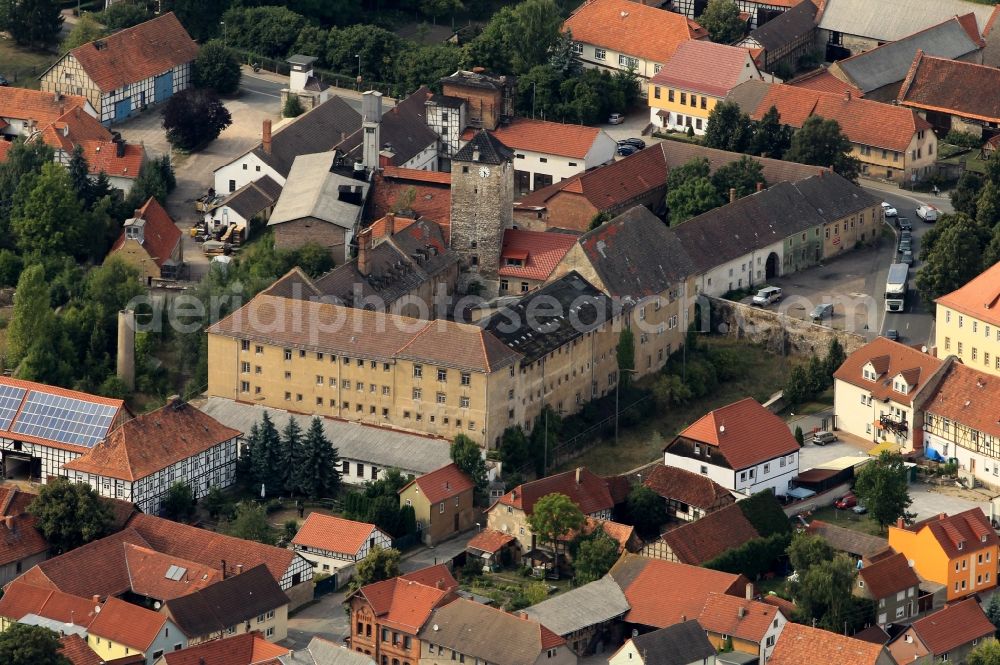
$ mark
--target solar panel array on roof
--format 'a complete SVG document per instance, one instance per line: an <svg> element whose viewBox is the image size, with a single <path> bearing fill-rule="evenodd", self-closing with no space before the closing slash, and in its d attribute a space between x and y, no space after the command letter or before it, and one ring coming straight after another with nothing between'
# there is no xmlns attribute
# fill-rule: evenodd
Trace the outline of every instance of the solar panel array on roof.
<svg viewBox="0 0 1000 665"><path fill-rule="evenodd" d="M9 428L25 394L26 390L22 388L8 385L0 385L0 429L5 430Z"/></svg>
<svg viewBox="0 0 1000 665"><path fill-rule="evenodd" d="M12 432L90 448L104 438L113 422L118 409L114 406L89 402L73 398L31 390L28 394L21 412L13 426Z"/></svg>

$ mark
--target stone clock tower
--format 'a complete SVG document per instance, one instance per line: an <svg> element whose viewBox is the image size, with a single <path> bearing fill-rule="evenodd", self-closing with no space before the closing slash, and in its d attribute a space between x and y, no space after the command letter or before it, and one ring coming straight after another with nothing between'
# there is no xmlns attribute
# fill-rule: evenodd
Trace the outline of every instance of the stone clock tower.
<svg viewBox="0 0 1000 665"><path fill-rule="evenodd" d="M452 158L451 181L451 249L460 257L467 276L466 282L479 281L483 287L483 296L495 296L499 288L498 274L504 229L512 228L513 220L514 180L513 175L513 152L485 130L479 130L467 144Z"/></svg>

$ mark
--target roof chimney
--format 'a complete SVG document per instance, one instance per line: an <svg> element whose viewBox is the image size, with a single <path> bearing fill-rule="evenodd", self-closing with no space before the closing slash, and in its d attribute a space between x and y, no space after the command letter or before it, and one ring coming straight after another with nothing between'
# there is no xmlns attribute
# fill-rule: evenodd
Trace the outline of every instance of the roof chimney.
<svg viewBox="0 0 1000 665"><path fill-rule="evenodd" d="M745 596L747 600L752 600L754 597L754 587L753 583L747 583L745 589Z"/></svg>
<svg viewBox="0 0 1000 665"><path fill-rule="evenodd" d="M730 188L729 193L729 202L732 203L736 201L737 196L737 192L736 188Z"/></svg>
<svg viewBox="0 0 1000 665"><path fill-rule="evenodd" d="M227 569L226 562L225 558L221 560L221 565L222 575L223 579L226 579Z"/></svg>
<svg viewBox="0 0 1000 665"><path fill-rule="evenodd" d="M904 528L905 524L904 520L902 517L898 517L896 523L896 527L899 528Z"/></svg>
<svg viewBox="0 0 1000 665"><path fill-rule="evenodd" d="M395 233L395 213L391 212L386 214L384 227L385 231L384 233L385 237L392 237Z"/></svg>
<svg viewBox="0 0 1000 665"><path fill-rule="evenodd" d="M358 271L362 276L366 277L370 274L369 253L371 248L372 232L370 228L359 233L357 237L358 249L358 256L357 267Z"/></svg>
<svg viewBox="0 0 1000 665"><path fill-rule="evenodd" d="M101 603L100 596L101 595L95 594L93 595L92 596L92 601L95 605L99 605Z"/></svg>
<svg viewBox="0 0 1000 665"><path fill-rule="evenodd" d="M7 529L13 531L14 523L14 517L9 515L4 516L4 523Z"/></svg>
<svg viewBox="0 0 1000 665"><path fill-rule="evenodd" d="M125 155L125 148L126 144L124 140L119 138L114 138L113 142L115 146L116 154L116 158L123 158Z"/></svg>
<svg viewBox="0 0 1000 665"><path fill-rule="evenodd" d="M272 124L270 119L264 119L262 125L262 145L263 149L266 154L271 154L272 141L271 143L272 136L271 134Z"/></svg>
<svg viewBox="0 0 1000 665"><path fill-rule="evenodd" d="M746 609L743 605L738 608L738 617L743 619L746 615Z"/></svg>
<svg viewBox="0 0 1000 665"><path fill-rule="evenodd" d="M764 183L762 182L757 182L756 185L756 191L758 192L763 191L764 187Z"/></svg>
<svg viewBox="0 0 1000 665"><path fill-rule="evenodd" d="M577 467L575 471L575 480L577 484L580 484L581 482L582 467Z"/></svg>
<svg viewBox="0 0 1000 665"><path fill-rule="evenodd" d="M243 570L243 564L237 564L237 574L242 574Z"/></svg>
<svg viewBox="0 0 1000 665"><path fill-rule="evenodd" d="M846 88L844 97L846 101L850 101L852 97L851 90Z"/></svg>
<svg viewBox="0 0 1000 665"><path fill-rule="evenodd" d="M140 209L134 209L134 213L133 218L137 220L142 219L142 210Z"/></svg>
<svg viewBox="0 0 1000 665"><path fill-rule="evenodd" d="M681 621L682 623L687 621L687 619L686 614L682 614L681 617Z"/></svg>

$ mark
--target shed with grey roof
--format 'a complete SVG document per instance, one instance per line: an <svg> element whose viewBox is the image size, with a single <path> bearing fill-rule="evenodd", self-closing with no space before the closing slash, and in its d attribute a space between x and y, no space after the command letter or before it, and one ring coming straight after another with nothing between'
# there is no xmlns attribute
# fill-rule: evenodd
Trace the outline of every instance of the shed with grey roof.
<svg viewBox="0 0 1000 665"><path fill-rule="evenodd" d="M318 637L313 637L306 648L295 651L285 656L279 656L277 660L283 665L375 665L375 661L369 656L351 650L340 644Z"/></svg>
<svg viewBox="0 0 1000 665"><path fill-rule="evenodd" d="M979 31L981 35L994 11L994 7L966 0L880 0L876 2L869 0L827 0L819 25L820 30L867 39L876 42L897 41L954 16L960 16L971 12L975 14Z"/></svg>
<svg viewBox="0 0 1000 665"><path fill-rule="evenodd" d="M630 606L620 587L610 576L606 575L600 579L545 600L521 611L527 616L545 626L558 635L566 637L572 633L620 619L628 612Z"/></svg>

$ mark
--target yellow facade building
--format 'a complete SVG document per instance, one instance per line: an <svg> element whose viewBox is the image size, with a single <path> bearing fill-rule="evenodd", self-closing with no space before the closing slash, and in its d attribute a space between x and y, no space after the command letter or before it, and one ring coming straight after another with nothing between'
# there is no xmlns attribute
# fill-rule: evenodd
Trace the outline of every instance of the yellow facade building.
<svg viewBox="0 0 1000 665"><path fill-rule="evenodd" d="M729 92L738 85L749 80L760 80L762 76L747 49L713 42L692 40L681 43L665 66L651 79L648 91L651 123L656 127L683 132L690 128L695 134L704 135L709 115L717 103L724 101Z"/></svg>
<svg viewBox="0 0 1000 665"><path fill-rule="evenodd" d="M958 289L936 299L935 345L939 357L954 355L969 367L995 375L1000 375L1000 262Z"/></svg>
<svg viewBox="0 0 1000 665"><path fill-rule="evenodd" d="M110 661L128 656L143 655L146 665L152 665L167 652L182 649L187 645L187 640L178 627L164 615L126 602L110 596L104 603L88 629L87 645L105 661Z"/></svg>

